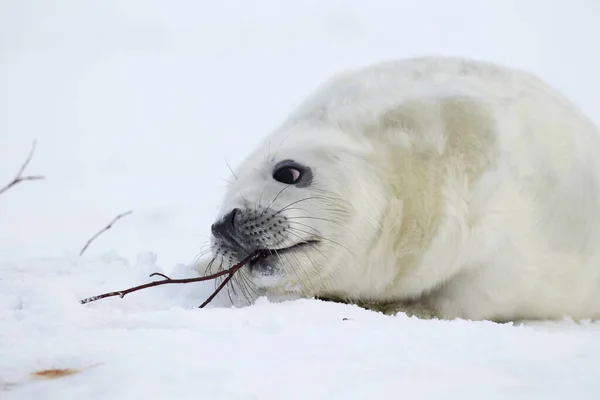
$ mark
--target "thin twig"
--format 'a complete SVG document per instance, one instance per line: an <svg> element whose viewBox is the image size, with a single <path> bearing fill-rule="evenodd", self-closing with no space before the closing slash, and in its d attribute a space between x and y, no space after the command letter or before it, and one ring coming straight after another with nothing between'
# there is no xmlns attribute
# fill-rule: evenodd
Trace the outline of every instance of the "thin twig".
<svg viewBox="0 0 600 400"><path fill-rule="evenodd" d="M257 256L257 253L252 253L240 262L230 268L213 274L200 277L183 279L172 279L165 275L164 274L156 273L151 274L150 276L157 275L161 276L165 279L152 282L134 287L119 291L110 292L84 299L79 303L84 304L105 298L119 296L122 298L126 295L133 292L148 288L166 284L174 284L178 283L182 284L212 280L225 275L228 275L224 281L199 308L203 308L205 306L220 292L238 270L246 264L252 259Z"/></svg>
<svg viewBox="0 0 600 400"><path fill-rule="evenodd" d="M160 276L168 280L171 280L171 278L166 275L161 273L156 272L149 275L151 277L157 276Z"/></svg>
<svg viewBox="0 0 600 400"><path fill-rule="evenodd" d="M82 249L81 250L79 254L81 257L86 250L93 241L103 233L108 230L112 228L113 224L114 224L120 219L128 215L132 214L133 211L129 211L125 212L118 215L106 226L89 239Z"/></svg>
<svg viewBox="0 0 600 400"><path fill-rule="evenodd" d="M209 297L197 308L203 308L213 300L216 296L227 284L232 278L234 274L241 266L237 268L236 269L236 270L228 274L228 275L223 281Z"/></svg>
<svg viewBox="0 0 600 400"><path fill-rule="evenodd" d="M36 146L36 141L34 140L32 147L29 154L27 158L17 173L14 179L5 186L0 189L0 195L2 194L12 187L22 182L27 181L42 180L46 178L40 175L30 176L22 176L26 168L30 162L33 156Z"/></svg>

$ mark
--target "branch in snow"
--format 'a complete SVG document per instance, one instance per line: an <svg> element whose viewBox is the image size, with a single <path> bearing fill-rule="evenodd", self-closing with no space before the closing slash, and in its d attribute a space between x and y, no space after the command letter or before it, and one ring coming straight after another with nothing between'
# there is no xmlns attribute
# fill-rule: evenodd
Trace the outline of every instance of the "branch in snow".
<svg viewBox="0 0 600 400"><path fill-rule="evenodd" d="M112 228L113 224L114 224L120 219L128 215L132 214L133 211L129 211L125 212L118 215L106 226L89 239L82 249L81 250L79 254L81 257L86 250L93 241L103 233L108 230Z"/></svg>
<svg viewBox="0 0 600 400"><path fill-rule="evenodd" d="M163 280L152 282L123 290L106 293L81 300L80 303L84 304L105 298L118 296L122 298L126 295L133 292L156 286L167 284L182 284L212 280L216 279L222 276L228 275L223 281L207 299L198 308L203 308L212 301L217 294L223 289L232 278L235 273L251 260L260 255L260 252L254 252L241 261L230 268L213 274L200 277L183 279L172 279L165 275L160 273L154 273L149 276L160 276L164 278Z"/></svg>
<svg viewBox="0 0 600 400"><path fill-rule="evenodd" d="M27 158L17 173L14 179L5 186L0 189L0 195L2 194L12 187L22 182L27 181L42 180L46 177L37 175L38 176L23 176L24 171L30 162L33 156L35 149L36 145L36 141L34 141L31 149L29 154Z"/></svg>

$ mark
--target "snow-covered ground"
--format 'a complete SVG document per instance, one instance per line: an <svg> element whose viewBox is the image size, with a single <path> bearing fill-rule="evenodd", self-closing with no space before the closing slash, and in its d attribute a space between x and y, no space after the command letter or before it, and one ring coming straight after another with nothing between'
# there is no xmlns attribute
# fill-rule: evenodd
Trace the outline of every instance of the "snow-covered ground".
<svg viewBox="0 0 600 400"><path fill-rule="evenodd" d="M517 326L467 322L420 321L402 316L387 317L353 307L310 300L270 303L264 300L245 308L229 308L223 296L206 309L196 309L213 288L208 284L162 286L81 306L79 298L147 282L149 273L160 271L179 277L192 276L188 266L207 240L229 165L234 165L316 85L335 71L392 58L429 54L469 56L531 70L561 90L600 124L600 3L592 0L546 1L541 0L455 1L433 0L173 1L110 0L100 2L3 0L0 4L0 187L11 179L36 139L37 149L27 173L46 175L45 181L23 183L0 196L0 399L188 399L366 399L375 398L512 399L600 399L600 324L538 323ZM134 210L92 244L83 257L76 256L88 238L120 212ZM74 369L72 375L43 380L32 372L64 368Z"/></svg>

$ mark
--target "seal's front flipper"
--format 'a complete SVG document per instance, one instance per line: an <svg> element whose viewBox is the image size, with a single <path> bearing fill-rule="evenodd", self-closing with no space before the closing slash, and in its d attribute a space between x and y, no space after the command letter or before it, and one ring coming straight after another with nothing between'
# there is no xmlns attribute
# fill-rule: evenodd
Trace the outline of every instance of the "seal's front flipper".
<svg viewBox="0 0 600 400"><path fill-rule="evenodd" d="M414 316L421 319L441 319L440 315L431 307L425 305L421 302L417 301L380 302L368 301L359 301L349 302L333 297L317 297L318 300L330 302L334 302L348 304L353 304L365 309L382 313L391 316L403 313L410 317Z"/></svg>
<svg viewBox="0 0 600 400"><path fill-rule="evenodd" d="M397 302L388 302L384 303L376 302L357 302L356 304L360 307L370 310L382 313L386 315L396 315L400 313L403 313L410 317L416 317L420 319L441 319L440 315L432 308L418 301L401 301Z"/></svg>

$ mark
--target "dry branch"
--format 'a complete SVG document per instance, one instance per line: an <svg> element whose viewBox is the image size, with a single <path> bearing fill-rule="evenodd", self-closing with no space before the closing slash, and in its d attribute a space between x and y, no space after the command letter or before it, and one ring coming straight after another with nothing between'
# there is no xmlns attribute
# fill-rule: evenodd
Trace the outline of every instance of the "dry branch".
<svg viewBox="0 0 600 400"><path fill-rule="evenodd" d="M106 226L90 238L85 245L84 245L79 254L80 256L84 253L91 243L103 233L108 230L111 229L114 224L120 219L128 215L132 214L133 211L129 211L125 212L118 215Z"/></svg>
<svg viewBox="0 0 600 400"><path fill-rule="evenodd" d="M236 272L251 260L259 255L259 253L252 253L244 259L230 268L213 274L200 277L183 279L172 279L161 273L153 273L149 277L160 276L164 278L164 280L156 281L122 290L118 291L110 292L84 299L79 303L84 304L105 298L118 296L122 298L126 295L130 293L152 287L168 284L182 284L212 280L216 279L222 276L227 275L227 276L223 281L207 299L198 308L203 308L212 301L217 294L222 290L231 279Z"/></svg>
<svg viewBox="0 0 600 400"><path fill-rule="evenodd" d="M31 149L29 154L27 158L18 171L14 179L5 186L0 189L0 195L2 194L12 187L22 182L27 181L42 180L46 178L40 175L30 176L23 176L24 171L30 162L33 156L36 146L36 141L34 141Z"/></svg>

